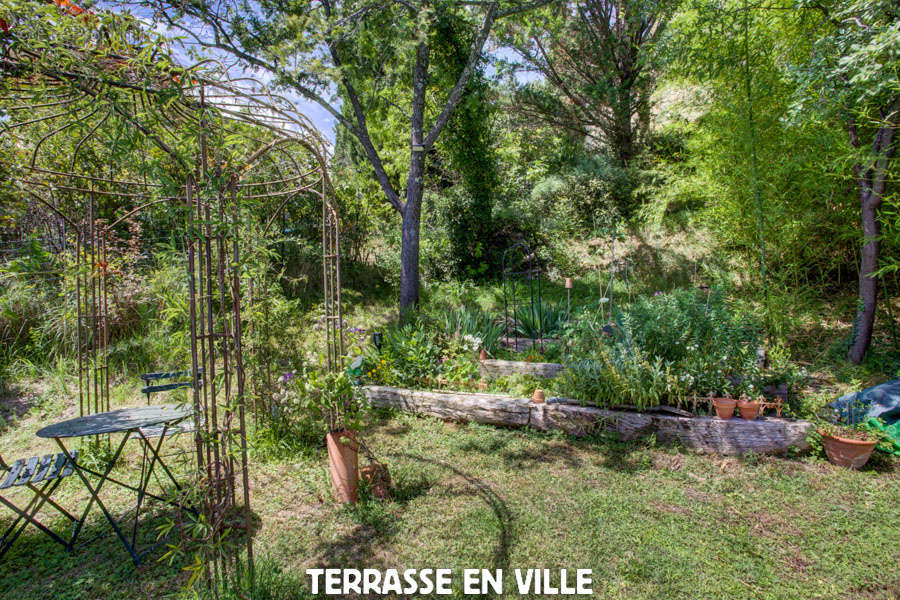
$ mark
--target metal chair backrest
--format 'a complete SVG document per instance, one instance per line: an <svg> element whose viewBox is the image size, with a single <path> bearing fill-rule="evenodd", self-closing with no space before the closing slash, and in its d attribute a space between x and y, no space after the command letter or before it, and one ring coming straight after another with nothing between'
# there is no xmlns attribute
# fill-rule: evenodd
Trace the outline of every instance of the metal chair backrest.
<svg viewBox="0 0 900 600"><path fill-rule="evenodd" d="M157 372L141 374L141 378L145 384L140 391L147 395L147 404L149 405L151 401L151 394L183 388L202 387L202 369L198 369L197 379L192 381L192 371ZM152 383L166 380L178 380L167 383Z"/></svg>

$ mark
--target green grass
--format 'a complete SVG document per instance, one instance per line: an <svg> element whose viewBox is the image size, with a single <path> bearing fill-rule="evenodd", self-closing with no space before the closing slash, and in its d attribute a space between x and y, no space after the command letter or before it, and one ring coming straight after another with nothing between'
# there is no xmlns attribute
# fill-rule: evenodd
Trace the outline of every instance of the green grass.
<svg viewBox="0 0 900 600"><path fill-rule="evenodd" d="M331 496L323 450L278 460L256 460L252 467L252 506L261 523L254 542L261 571L260 597L285 599L303 597L308 582L303 569L315 566L397 568L430 567L507 569L507 597L515 597L511 568L592 568L596 596L614 598L895 598L900 592L900 575L893 568L900 545L900 465L880 459L860 473L839 469L816 457L713 457L645 442L627 444L607 439L577 440L561 435L448 423L405 415L377 415L365 431L372 450L392 469L396 498L386 503L366 500L352 509L334 505ZM158 560L161 550L136 569L111 533L70 554L30 528L0 565L0 598L68 599L185 597L186 571ZM52 449L33 435L38 426L72 415L72 407L45 397L0 437L5 457L22 456ZM86 498L72 478L61 487L60 501L73 508ZM134 385L117 387L115 404L140 404ZM123 511L134 498L116 491L109 497L113 511ZM153 540L152 524L165 517L165 509L158 509L145 526L145 539ZM88 527L88 535L109 531L97 512ZM137 469L139 457L134 445L120 469ZM0 510L0 527L9 523L9 512Z"/></svg>

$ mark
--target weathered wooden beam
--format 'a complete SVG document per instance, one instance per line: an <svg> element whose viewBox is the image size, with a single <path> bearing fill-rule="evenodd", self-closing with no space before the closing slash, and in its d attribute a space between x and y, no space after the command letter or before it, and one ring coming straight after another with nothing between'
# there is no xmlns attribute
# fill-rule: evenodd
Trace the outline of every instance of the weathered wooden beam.
<svg viewBox="0 0 900 600"><path fill-rule="evenodd" d="M454 421L474 421L479 423L510 426L529 426L542 430L561 430L576 436L584 436L600 430L617 432L627 440L654 434L660 441L669 442L677 441L686 447L708 453L730 454L782 452L792 447L803 450L808 447L807 435L812 429L812 423L771 417L750 421L737 418L725 420L709 417L682 417L670 415L607 410L594 407L562 403L537 404L528 399L493 394L420 391L380 386L365 386L365 397L373 406L394 408Z"/></svg>
<svg viewBox="0 0 900 600"><path fill-rule="evenodd" d="M531 401L527 399L515 398L509 396L479 393L465 393L421 391L382 386L364 386L365 397L373 406L399 409L435 417L446 420L471 421L486 424L514 426L525 426L529 424Z"/></svg>
<svg viewBox="0 0 900 600"><path fill-rule="evenodd" d="M529 362L523 361L514 361L494 359L488 359L480 361L479 370L483 377L498 377L507 376L515 374L526 374L549 378L555 378L565 369L564 365L557 363Z"/></svg>
<svg viewBox="0 0 900 600"><path fill-rule="evenodd" d="M750 421L735 417L727 420L704 416L690 417L660 414L605 410L594 407L565 404L533 404L530 425L541 430L562 430L574 435L583 436L599 429L618 432L626 441L655 433L658 440L665 442L678 441L686 447L709 453L730 454L741 454L749 452L768 453L785 451L792 446L802 450L808 447L807 435L812 429L811 422L770 417Z"/></svg>

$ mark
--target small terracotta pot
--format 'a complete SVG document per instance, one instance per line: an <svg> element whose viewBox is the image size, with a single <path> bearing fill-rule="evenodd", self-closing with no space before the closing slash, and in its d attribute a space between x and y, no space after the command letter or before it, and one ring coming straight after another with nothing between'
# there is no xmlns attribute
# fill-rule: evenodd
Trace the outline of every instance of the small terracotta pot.
<svg viewBox="0 0 900 600"><path fill-rule="evenodd" d="M479 356L479 360L483 361L487 359L487 354L486 349L482 348L480 351Z"/></svg>
<svg viewBox="0 0 900 600"><path fill-rule="evenodd" d="M754 420L758 418L760 410L760 402L756 401L748 401L746 402L738 402L737 405L738 410L742 418L746 420Z"/></svg>
<svg viewBox="0 0 900 600"><path fill-rule="evenodd" d="M717 417L721 419L729 419L733 416L735 408L737 404L737 400L729 398L713 398L713 405L716 411Z"/></svg>
<svg viewBox="0 0 900 600"><path fill-rule="evenodd" d="M358 444L354 432L345 429L329 433L326 437L326 443L329 461L329 468L334 496L338 502L355 504L358 500Z"/></svg>
<svg viewBox="0 0 900 600"><path fill-rule="evenodd" d="M372 463L360 469L360 479L368 484L371 495L376 498L383 499L388 498L391 485L390 475L386 466L379 463Z"/></svg>
<svg viewBox="0 0 900 600"><path fill-rule="evenodd" d="M544 393L542 389L536 389L533 394L532 399L533 403L545 403L545 397Z"/></svg>
<svg viewBox="0 0 900 600"><path fill-rule="evenodd" d="M855 469L859 469L867 463L877 442L850 439L831 435L819 429L825 451L829 461L836 465Z"/></svg>

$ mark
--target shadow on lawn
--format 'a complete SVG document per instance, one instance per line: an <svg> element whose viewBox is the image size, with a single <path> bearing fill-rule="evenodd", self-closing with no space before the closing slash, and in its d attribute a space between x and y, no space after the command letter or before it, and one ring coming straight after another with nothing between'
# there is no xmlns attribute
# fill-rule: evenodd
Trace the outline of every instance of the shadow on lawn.
<svg viewBox="0 0 900 600"><path fill-rule="evenodd" d="M556 432L530 431L526 434L532 443L520 448L521 439L513 436L480 437L463 441L455 446L463 452L476 452L489 456L494 456L503 461L505 466L517 469L535 469L558 463L571 470L581 469L588 463L598 463L602 467L630 474L654 468L650 450L670 451L679 449L678 443L663 443L651 436L625 441L606 431L598 430L585 437L576 437Z"/></svg>
<svg viewBox="0 0 900 600"><path fill-rule="evenodd" d="M315 551L324 558L318 566L364 566L368 568L396 567L378 556L376 550L396 535L399 529L400 517L393 508L402 507L435 486L434 482L428 481L423 475L413 479L398 481L393 490L394 502L380 502L369 499L364 492L359 505L347 508L359 525L336 539L320 543ZM482 501L492 512L497 521L499 533L492 555L492 568L507 570L509 565L509 552L512 536L513 517L504 500L483 480L445 462L412 454L398 452L387 455L432 466L451 473L465 482L464 490L452 489L451 493L458 495L470 494Z"/></svg>
<svg viewBox="0 0 900 600"><path fill-rule="evenodd" d="M456 449L465 453L471 453L475 452L489 456L495 456L502 460L507 467L518 468L536 468L551 463L561 461L569 468L576 469L582 467L582 460L578 455L577 450L570 445L567 440L561 441L558 435L541 432L532 432L526 435L535 438L530 441L541 445L537 446L521 447L522 437L515 435L481 435L477 437L464 439L454 444Z"/></svg>
<svg viewBox="0 0 900 600"><path fill-rule="evenodd" d="M499 536L493 553L492 568L497 569L507 570L509 565L509 550L511 543L513 517L502 497L495 492L484 480L469 474L449 464L433 459L405 453L393 453L394 456L432 465L451 472L465 481L473 492L490 508L498 522Z"/></svg>
<svg viewBox="0 0 900 600"><path fill-rule="evenodd" d="M137 549L143 563L135 565L126 549L99 510L91 514L82 529L73 549L69 551L31 525L24 530L8 553L0 561L0 598L64 600L107 598L155 598L184 589L191 575L185 569L199 549L189 545L184 551L185 558L163 559L169 542L177 543L178 533L173 531L167 538L158 539L160 528L178 518L177 510L167 507L156 507L140 517L137 538ZM71 531L63 519L51 520L42 512L44 523L66 539ZM241 512L240 523L232 527L231 541L243 547L247 530ZM119 522L123 532L131 543L133 517ZM259 516L251 512L251 535L255 535L261 524ZM0 531L4 531L13 520L3 512Z"/></svg>
<svg viewBox="0 0 900 600"><path fill-rule="evenodd" d="M162 543L144 556L141 566L135 565L124 547L107 522L98 511L84 526L74 549L69 551L29 524L0 563L0 598L44 599L53 600L84 598L156 596L175 591L187 582L187 575L177 562L171 565L158 559L167 551ZM141 521L138 538L139 551L156 543L156 528L164 522L167 516L163 513ZM68 531L61 521L47 523L55 531L62 534ZM0 525L4 531L11 519L5 519ZM124 529L130 534L131 528L129 523Z"/></svg>
<svg viewBox="0 0 900 600"><path fill-rule="evenodd" d="M28 413L31 408L36 405L37 397L33 394L29 393L17 386L6 390L0 389L0 433L4 432L12 423L21 418Z"/></svg>

